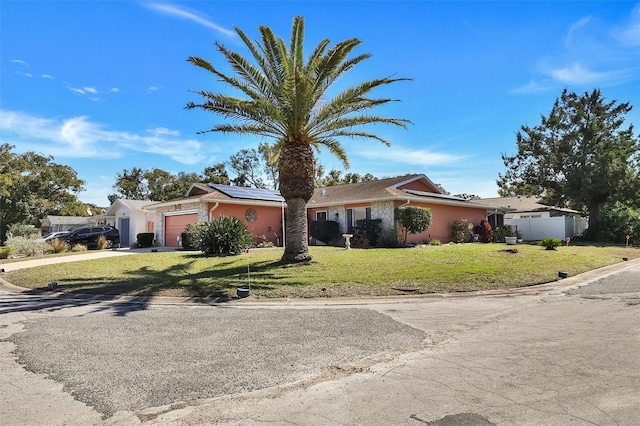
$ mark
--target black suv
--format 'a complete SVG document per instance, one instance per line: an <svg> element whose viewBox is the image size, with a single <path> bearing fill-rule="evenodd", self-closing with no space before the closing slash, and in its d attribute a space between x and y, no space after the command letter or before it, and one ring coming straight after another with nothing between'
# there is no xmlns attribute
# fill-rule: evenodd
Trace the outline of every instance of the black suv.
<svg viewBox="0 0 640 426"><path fill-rule="evenodd" d="M100 236L104 236L107 241L107 248L112 248L112 247L120 244L120 240L119 231L115 228L111 226L93 226L87 227L79 228L60 238L72 245L81 244L87 246L87 248L97 248L97 241Z"/></svg>

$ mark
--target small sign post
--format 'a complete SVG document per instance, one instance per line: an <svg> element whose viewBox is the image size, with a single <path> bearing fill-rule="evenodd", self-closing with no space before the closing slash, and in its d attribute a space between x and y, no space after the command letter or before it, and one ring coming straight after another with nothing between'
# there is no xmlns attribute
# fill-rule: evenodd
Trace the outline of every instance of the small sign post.
<svg viewBox="0 0 640 426"><path fill-rule="evenodd" d="M566 241L566 245L568 246L571 240L570 237L568 237L564 240Z"/></svg>
<svg viewBox="0 0 640 426"><path fill-rule="evenodd" d="M629 243L630 235L626 235L626 247L630 246L629 245Z"/></svg>

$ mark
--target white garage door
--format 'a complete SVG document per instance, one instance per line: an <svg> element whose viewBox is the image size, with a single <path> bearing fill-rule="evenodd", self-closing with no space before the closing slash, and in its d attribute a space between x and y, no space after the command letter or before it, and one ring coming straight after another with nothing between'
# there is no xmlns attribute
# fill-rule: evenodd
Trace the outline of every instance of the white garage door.
<svg viewBox="0 0 640 426"><path fill-rule="evenodd" d="M183 215L165 216L165 238L164 245L170 247L179 247L178 237L184 232L187 225L198 222L198 214L187 214Z"/></svg>

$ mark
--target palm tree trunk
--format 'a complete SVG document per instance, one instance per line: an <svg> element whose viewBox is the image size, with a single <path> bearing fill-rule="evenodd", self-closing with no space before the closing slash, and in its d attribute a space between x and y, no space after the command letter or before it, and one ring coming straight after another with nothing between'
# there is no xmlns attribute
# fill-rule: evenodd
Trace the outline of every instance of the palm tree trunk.
<svg viewBox="0 0 640 426"><path fill-rule="evenodd" d="M308 252L308 242L306 206L314 191L315 181L315 160L312 149L308 144L300 143L284 143L279 158L279 172L280 192L285 199L287 204L285 227L285 250L281 261L289 263L309 261L313 258Z"/></svg>
<svg viewBox="0 0 640 426"><path fill-rule="evenodd" d="M287 199L285 249L282 259L283 262L291 263L294 262L303 262L311 260L312 258L308 251L308 241L306 207L306 200L299 198Z"/></svg>

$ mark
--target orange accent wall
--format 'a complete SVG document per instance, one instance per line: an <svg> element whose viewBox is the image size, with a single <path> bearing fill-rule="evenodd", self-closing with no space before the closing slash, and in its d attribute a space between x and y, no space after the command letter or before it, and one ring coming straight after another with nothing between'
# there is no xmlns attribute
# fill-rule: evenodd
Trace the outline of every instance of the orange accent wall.
<svg viewBox="0 0 640 426"><path fill-rule="evenodd" d="M221 204L211 213L213 217L226 216L231 216L236 217L243 221L249 230L254 236L254 242L258 243L262 240L257 238L263 235L275 245L282 246L282 211L280 207L275 207L248 205ZM250 223L245 219L245 211L250 208L254 209L257 214L256 222ZM209 203L208 207L209 211L216 203Z"/></svg>
<svg viewBox="0 0 640 426"><path fill-rule="evenodd" d="M425 232L418 234L409 234L407 240L412 243L421 243L429 239L437 239L444 243L450 242L451 238L451 233L450 226L454 220L465 219L474 225L479 224L481 220L486 219L486 210L482 209L444 205L416 203L412 202L411 206L423 207L431 209L432 217L431 225Z"/></svg>
<svg viewBox="0 0 640 426"><path fill-rule="evenodd" d="M408 183L397 188L402 189L420 191L424 192L439 193L436 189L423 180L417 180Z"/></svg>

